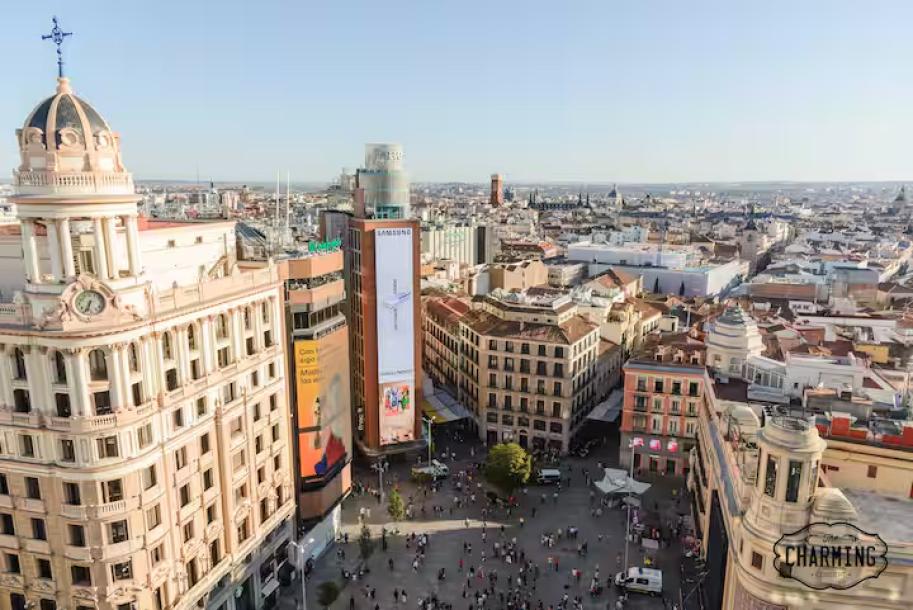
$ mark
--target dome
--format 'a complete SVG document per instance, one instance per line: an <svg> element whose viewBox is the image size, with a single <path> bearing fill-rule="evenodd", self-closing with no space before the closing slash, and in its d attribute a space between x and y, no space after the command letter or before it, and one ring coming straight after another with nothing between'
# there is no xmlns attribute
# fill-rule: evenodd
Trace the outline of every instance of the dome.
<svg viewBox="0 0 913 610"><path fill-rule="evenodd" d="M40 136L42 145L48 146L48 139L53 136L51 143L53 148L78 145L84 148L93 148L100 136L103 144L107 144L111 137L111 130L108 124L92 106L74 94L70 88L68 79L60 77L56 93L39 104L28 116L21 132L23 138L22 145L34 140L34 136Z"/></svg>
<svg viewBox="0 0 913 610"><path fill-rule="evenodd" d="M126 195L134 193L132 178L123 167L120 157L118 136L95 108L73 93L68 79L60 77L55 94L39 103L28 116L23 125L16 133L20 148L21 162L16 173L16 183L19 195L64 195L97 193Z"/></svg>

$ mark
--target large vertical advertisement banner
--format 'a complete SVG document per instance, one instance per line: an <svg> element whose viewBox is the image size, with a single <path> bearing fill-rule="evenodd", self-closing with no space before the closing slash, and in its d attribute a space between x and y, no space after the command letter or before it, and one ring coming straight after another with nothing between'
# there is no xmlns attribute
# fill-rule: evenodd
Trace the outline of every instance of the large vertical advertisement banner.
<svg viewBox="0 0 913 610"><path fill-rule="evenodd" d="M385 445L414 440L415 400L414 308L413 279L413 230L409 227L375 229L375 271L377 295L376 318L377 322L380 442Z"/></svg>
<svg viewBox="0 0 913 610"><path fill-rule="evenodd" d="M351 423L348 411L349 405L349 374L347 333L343 328L317 340L296 340L294 344L299 442L299 461L300 475L304 478L321 477L332 471L337 464L345 459L348 453L351 434Z"/></svg>

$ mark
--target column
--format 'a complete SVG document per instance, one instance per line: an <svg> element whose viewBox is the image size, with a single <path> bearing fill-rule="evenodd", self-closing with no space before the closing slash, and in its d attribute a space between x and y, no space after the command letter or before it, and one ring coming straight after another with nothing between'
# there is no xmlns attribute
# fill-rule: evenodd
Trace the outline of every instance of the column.
<svg viewBox="0 0 913 610"><path fill-rule="evenodd" d="M151 399L156 397L160 391L161 385L158 372L159 367L155 360L156 356L152 347L153 341L152 335L140 338L139 343L140 369L142 374L146 398Z"/></svg>
<svg viewBox="0 0 913 610"><path fill-rule="evenodd" d="M0 398L2 398L2 404L11 407L14 403L12 386L11 382L12 380L9 359L12 350L3 345L0 349Z"/></svg>
<svg viewBox="0 0 913 610"><path fill-rule="evenodd" d="M106 237L105 243L107 248L109 268L108 269L108 278L115 279L119 277L119 269L117 247L117 240L115 222L115 217L105 218L103 224L105 229Z"/></svg>
<svg viewBox="0 0 913 610"><path fill-rule="evenodd" d="M190 368L190 355L187 343L187 335L186 328L175 328L173 335L175 341L174 352L176 363L176 368L178 373L179 385L185 385L191 381Z"/></svg>
<svg viewBox="0 0 913 610"><path fill-rule="evenodd" d="M250 303L252 322L252 330L254 334L254 341L255 349L258 353L263 350L265 345L264 341L263 332L264 331L262 317L262 311L261 306L265 306L268 307L268 301Z"/></svg>
<svg viewBox="0 0 913 610"><path fill-rule="evenodd" d="M135 276L141 274L141 267L139 251L139 236L136 216L124 216L123 220L126 230L126 234L129 265L129 271L130 275Z"/></svg>
<svg viewBox="0 0 913 610"><path fill-rule="evenodd" d="M228 311L229 321L230 342L232 355L232 361L237 361L244 357L244 347L243 324L241 311L237 307Z"/></svg>
<svg viewBox="0 0 913 610"><path fill-rule="evenodd" d="M124 408L125 404L123 392L124 381L123 377L124 373L122 366L122 360L121 356L123 349L123 344L115 344L110 347L107 360L109 388L112 410L116 412Z"/></svg>
<svg viewBox="0 0 913 610"><path fill-rule="evenodd" d="M56 221L49 221L45 223L48 242L48 251L51 267L51 273L55 282L60 282L63 278L63 274L61 262L61 256L59 238L57 231L57 225Z"/></svg>
<svg viewBox="0 0 913 610"><path fill-rule="evenodd" d="M29 219L23 219L21 222L21 235L26 273L30 282L36 284L41 283L40 271L38 261L34 230L34 221Z"/></svg>
<svg viewBox="0 0 913 610"><path fill-rule="evenodd" d="M59 234L63 267L65 279L73 278L76 274L72 244L72 238L70 228L70 223L68 217L58 221Z"/></svg>
<svg viewBox="0 0 913 610"><path fill-rule="evenodd" d="M96 275L99 279L105 279L109 277L108 272L108 265L107 250L105 246L106 235L103 227L102 218L97 217L93 219L93 229L95 241Z"/></svg>
<svg viewBox="0 0 913 610"><path fill-rule="evenodd" d="M215 369L215 350L213 340L213 320L210 315L201 319L200 324L200 345L201 363L204 374L208 374Z"/></svg>
<svg viewBox="0 0 913 610"><path fill-rule="evenodd" d="M84 416L94 413L89 401L88 391L86 364L82 349L65 349L65 365L70 386L71 408L74 415L79 416Z"/></svg>

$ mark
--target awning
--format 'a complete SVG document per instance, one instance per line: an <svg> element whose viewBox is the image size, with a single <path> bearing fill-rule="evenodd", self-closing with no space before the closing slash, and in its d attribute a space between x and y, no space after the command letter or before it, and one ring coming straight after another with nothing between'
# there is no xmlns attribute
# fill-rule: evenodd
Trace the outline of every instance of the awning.
<svg viewBox="0 0 913 610"><path fill-rule="evenodd" d="M612 423L616 421L621 413L624 393L621 389L616 389L611 393L607 399L594 407L591 412L587 415L587 419Z"/></svg>
<svg viewBox="0 0 913 610"><path fill-rule="evenodd" d="M624 494L631 493L637 495L641 495L647 491L652 485L638 481L628 476L628 472L623 470L606 468L603 480L593 482L595 487L605 494Z"/></svg>
<svg viewBox="0 0 913 610"><path fill-rule="evenodd" d="M267 597L279 588L279 584L278 579L274 578L270 578L267 582L262 585L261 594L263 597Z"/></svg>
<svg viewBox="0 0 913 610"><path fill-rule="evenodd" d="M435 388L428 377L424 382L426 384L425 389L432 388L430 392L426 391L420 399L420 403L423 411L435 424L450 422L470 417L469 411L446 391L441 388Z"/></svg>

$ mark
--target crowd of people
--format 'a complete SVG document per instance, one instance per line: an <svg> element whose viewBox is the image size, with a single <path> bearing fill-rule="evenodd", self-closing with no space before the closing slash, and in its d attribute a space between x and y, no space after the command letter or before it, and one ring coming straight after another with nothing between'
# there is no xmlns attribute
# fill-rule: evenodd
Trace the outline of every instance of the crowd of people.
<svg viewBox="0 0 913 610"><path fill-rule="evenodd" d="M614 585L614 573L601 575L599 565L586 566L591 543L582 537L580 528L574 523L555 529L540 526L542 513L553 512L575 477L589 484L592 475L586 467L566 468L566 478L536 502L529 499L529 490L522 488L516 496L501 498L487 491L481 477L481 464L473 460L477 451L471 448L468 452L469 463L452 474L447 482L424 483L407 493L406 519L419 518L420 523L433 519L455 519L463 527L462 551L450 567L439 567L425 578L411 578L401 574L401 569L420 577L425 574L427 553L433 537L431 532L412 531L403 537L403 547L394 547L398 555L385 558L389 570L375 572L381 580L391 578L397 582L388 606L377 598L374 586L362 585L361 594L351 593L349 608L379 609L408 606L410 594L420 610L449 610L462 607L468 610L582 610L585 605L611 609L622 607L627 599ZM624 523L626 511L590 494L590 517L597 521L588 525L586 531L609 529L599 524L602 517L613 515ZM459 583L459 599L442 599L442 585L449 578ZM546 557L537 561L523 546L525 541L536 540L537 535ZM416 581L440 583L421 590L408 591L407 583ZM445 448L439 455L441 459L449 458L456 471L455 452ZM632 549L631 565L644 565L644 556ZM357 485L360 494L374 494L368 483ZM524 528L532 531L518 540L517 534ZM361 509L359 516L362 522L370 514ZM387 551L387 534L385 529L383 551ZM616 567L621 570L621 556L619 552ZM605 535L599 533L596 541L602 543ZM402 548L406 551L405 560L398 554Z"/></svg>

